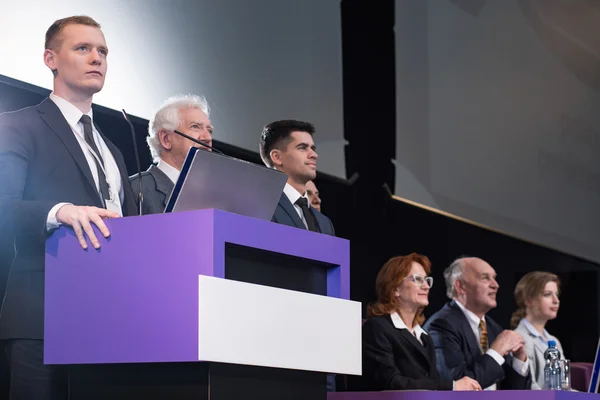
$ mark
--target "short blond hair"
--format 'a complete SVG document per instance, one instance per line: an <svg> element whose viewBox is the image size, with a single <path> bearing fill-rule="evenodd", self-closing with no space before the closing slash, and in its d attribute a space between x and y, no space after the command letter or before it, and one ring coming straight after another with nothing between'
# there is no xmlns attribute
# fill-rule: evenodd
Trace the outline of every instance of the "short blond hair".
<svg viewBox="0 0 600 400"><path fill-rule="evenodd" d="M57 20L47 29L45 36L45 49L57 50L61 47L63 39L61 35L62 30L68 25L74 24L90 26L101 29L101 25L92 18L84 15L72 16Z"/></svg>

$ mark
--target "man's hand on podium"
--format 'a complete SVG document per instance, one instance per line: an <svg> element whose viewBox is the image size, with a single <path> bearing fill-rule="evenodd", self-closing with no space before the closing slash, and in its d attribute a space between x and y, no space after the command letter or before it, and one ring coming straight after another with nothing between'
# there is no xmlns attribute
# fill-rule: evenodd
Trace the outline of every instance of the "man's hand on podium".
<svg viewBox="0 0 600 400"><path fill-rule="evenodd" d="M106 218L119 218L120 216L116 213L103 208L88 206L77 206L70 204L66 204L59 209L56 214L56 220L61 224L71 226L75 233L82 248L87 250L88 246L84 233L84 231L93 246L96 250L101 246L92 228L91 223L95 224L105 238L110 237L110 232L102 220Z"/></svg>

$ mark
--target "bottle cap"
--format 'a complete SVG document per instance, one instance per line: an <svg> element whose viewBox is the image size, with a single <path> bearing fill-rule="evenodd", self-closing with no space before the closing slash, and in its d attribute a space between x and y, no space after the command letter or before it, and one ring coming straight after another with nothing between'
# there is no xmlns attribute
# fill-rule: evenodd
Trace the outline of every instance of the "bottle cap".
<svg viewBox="0 0 600 400"><path fill-rule="evenodd" d="M557 341L552 340L548 341L548 347L556 347L556 342Z"/></svg>

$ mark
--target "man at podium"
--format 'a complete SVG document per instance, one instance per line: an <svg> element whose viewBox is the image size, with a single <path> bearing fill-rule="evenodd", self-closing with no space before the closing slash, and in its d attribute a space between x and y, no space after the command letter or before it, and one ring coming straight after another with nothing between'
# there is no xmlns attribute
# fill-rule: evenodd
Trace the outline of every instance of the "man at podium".
<svg viewBox="0 0 600 400"><path fill-rule="evenodd" d="M46 32L44 62L54 75L53 92L39 105L0 115L0 227L13 229L16 255L12 263L0 317L0 339L5 341L11 377L9 399L64 399L67 395L67 376L62 368L43 364L44 329L45 238L61 225L72 226L82 248L99 247L99 242L92 229L95 224L106 238L110 235L103 219L137 214L137 209L133 194L127 182L126 166L121 152L106 138L95 124L92 108L93 95L103 88L107 67L108 48L99 24L88 16L74 16L55 21Z"/></svg>
<svg viewBox="0 0 600 400"><path fill-rule="evenodd" d="M272 219L273 222L334 236L335 232L331 220L310 206L310 202L307 195L307 183L316 177L317 160L318 156L313 138L316 129L311 123L293 120L279 120L266 125L261 135L259 146L261 157L266 166L283 172L288 175L288 179Z"/></svg>
<svg viewBox="0 0 600 400"><path fill-rule="evenodd" d="M195 95L179 95L167 99L155 113L149 124L147 142L156 165L152 165L145 171L141 175L143 194L142 214L154 214L163 212L186 157L191 146L201 147L188 139L173 132L177 130L212 147L212 138L213 128L209 118L209 109L207 101L204 97ZM132 189L136 194L139 189L139 175L135 174L129 178Z"/></svg>

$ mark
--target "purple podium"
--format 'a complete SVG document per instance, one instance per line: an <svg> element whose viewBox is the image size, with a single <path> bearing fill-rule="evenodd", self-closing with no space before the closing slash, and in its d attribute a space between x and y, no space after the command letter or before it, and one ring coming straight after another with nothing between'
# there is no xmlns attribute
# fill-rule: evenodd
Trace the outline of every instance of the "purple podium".
<svg viewBox="0 0 600 400"><path fill-rule="evenodd" d="M328 393L328 400L503 400L508 397L512 400L592 400L596 395L585 393L558 391L500 391L469 392L435 391L397 391L375 392L360 392Z"/></svg>
<svg viewBox="0 0 600 400"><path fill-rule="evenodd" d="M147 399L209 398L213 399L248 398L325 398L325 373L360 374L360 304L349 301L349 241L213 209L125 218L106 221L112 237L101 240L101 249L82 250L70 228L60 228L48 239L46 245L45 312L45 364L69 365L73 382L81 383L71 389L72 398L129 398L140 395Z"/></svg>

